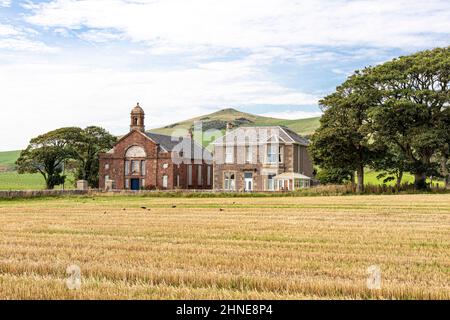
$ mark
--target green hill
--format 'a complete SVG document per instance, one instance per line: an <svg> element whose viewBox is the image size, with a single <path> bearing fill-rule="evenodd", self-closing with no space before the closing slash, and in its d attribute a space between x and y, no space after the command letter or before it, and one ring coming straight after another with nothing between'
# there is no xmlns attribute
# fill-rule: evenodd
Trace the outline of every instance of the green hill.
<svg viewBox="0 0 450 320"><path fill-rule="evenodd" d="M8 151L4 152L0 152L0 172L10 171L14 171L15 162L19 156L21 151Z"/></svg>
<svg viewBox="0 0 450 320"><path fill-rule="evenodd" d="M192 127L193 123L196 121L203 121L203 130L205 131L210 129L225 130L227 122L231 122L235 127L246 126L269 126L278 125L285 126L303 136L310 136L319 126L319 117L304 119L290 120L265 117L239 111L232 108L228 108L213 113L176 123L161 128L150 130L152 132L170 135L176 130L187 130Z"/></svg>

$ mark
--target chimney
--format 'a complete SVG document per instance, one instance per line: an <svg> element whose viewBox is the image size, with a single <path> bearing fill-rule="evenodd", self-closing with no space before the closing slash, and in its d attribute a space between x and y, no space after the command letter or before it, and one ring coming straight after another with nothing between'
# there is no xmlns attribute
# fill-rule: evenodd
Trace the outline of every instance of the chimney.
<svg viewBox="0 0 450 320"><path fill-rule="evenodd" d="M226 130L231 130L233 128L233 124L231 122L227 122L226 126Z"/></svg>

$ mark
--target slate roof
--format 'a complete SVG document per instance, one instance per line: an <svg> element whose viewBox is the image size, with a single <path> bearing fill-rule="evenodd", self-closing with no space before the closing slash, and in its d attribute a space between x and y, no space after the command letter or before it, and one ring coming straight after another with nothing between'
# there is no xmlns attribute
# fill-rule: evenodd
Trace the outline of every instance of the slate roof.
<svg viewBox="0 0 450 320"><path fill-rule="evenodd" d="M245 136L253 131L257 133L257 139L258 143L265 143L269 141L262 141L263 136L266 139L273 136L274 134L278 134L278 138L286 142L295 143L306 146L310 145L309 144L309 140L299 135L290 129L286 127L282 126L248 126L240 127L233 130L224 136L219 138L213 142L216 144L223 144L226 140L225 136L229 138L235 136ZM266 132L262 132L262 130L267 130Z"/></svg>
<svg viewBox="0 0 450 320"><path fill-rule="evenodd" d="M180 143L182 138L180 137L174 137L166 135L159 134L146 132L145 134L151 139L154 141L167 151L170 152Z"/></svg>
<svg viewBox="0 0 450 320"><path fill-rule="evenodd" d="M305 145L309 145L309 140L301 136L295 132L290 129L285 127L281 127L294 141L299 143L300 144Z"/></svg>
<svg viewBox="0 0 450 320"><path fill-rule="evenodd" d="M184 149L182 149L184 156L181 157L183 158L185 157L190 153L185 149L191 147L191 157L198 160L198 156L203 155L203 159L206 161L212 161L212 154L192 139L188 137L176 137L160 134L146 132L145 134L152 140L158 144L164 149L168 152L176 151L180 151L181 142Z"/></svg>

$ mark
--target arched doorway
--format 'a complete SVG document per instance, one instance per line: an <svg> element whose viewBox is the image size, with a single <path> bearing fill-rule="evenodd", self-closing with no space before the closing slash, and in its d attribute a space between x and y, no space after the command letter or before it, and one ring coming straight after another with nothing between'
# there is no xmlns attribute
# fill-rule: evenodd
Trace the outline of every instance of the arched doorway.
<svg viewBox="0 0 450 320"><path fill-rule="evenodd" d="M146 159L147 155L143 147L139 146L133 146L126 150L125 159L125 171L124 169L125 177L125 189L135 190L136 191L145 188L146 168Z"/></svg>

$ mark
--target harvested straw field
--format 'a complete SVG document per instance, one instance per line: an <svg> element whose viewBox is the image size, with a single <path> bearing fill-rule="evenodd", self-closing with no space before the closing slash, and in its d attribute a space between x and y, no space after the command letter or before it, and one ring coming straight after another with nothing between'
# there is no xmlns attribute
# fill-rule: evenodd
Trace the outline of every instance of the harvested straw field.
<svg viewBox="0 0 450 320"><path fill-rule="evenodd" d="M0 200L0 299L450 299L450 195L439 195L353 196L328 197L244 198L189 198L113 197L77 197L53 199ZM381 272L380 289L369 289L367 283L369 266L377 266ZM81 278L77 286L71 288L66 268L72 265L79 268Z"/></svg>

